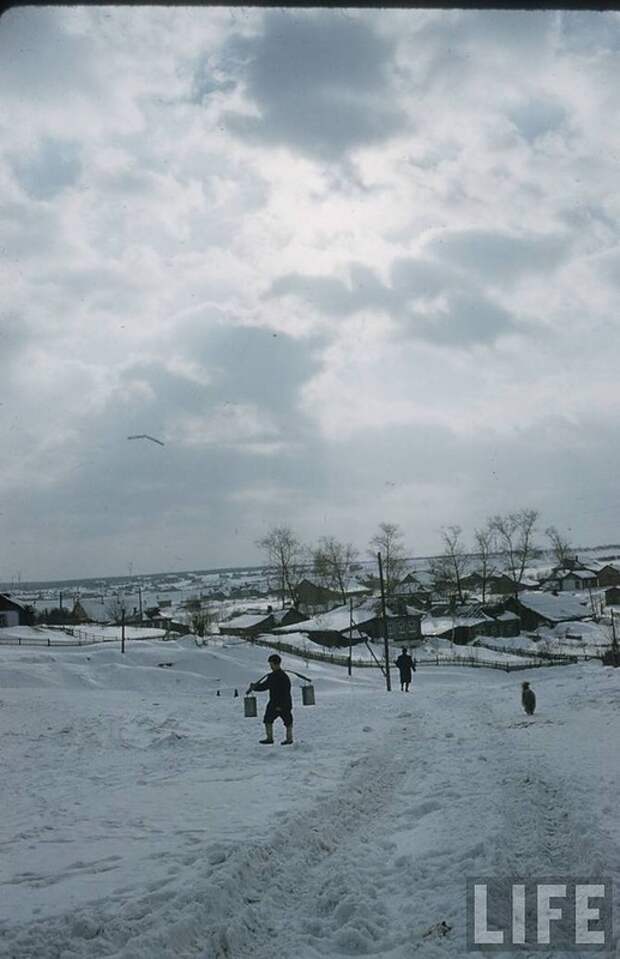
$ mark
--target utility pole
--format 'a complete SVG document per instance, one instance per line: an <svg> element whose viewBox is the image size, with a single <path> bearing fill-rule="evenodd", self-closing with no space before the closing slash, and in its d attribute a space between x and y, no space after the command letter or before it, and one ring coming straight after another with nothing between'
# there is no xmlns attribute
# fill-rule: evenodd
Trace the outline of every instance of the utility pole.
<svg viewBox="0 0 620 959"><path fill-rule="evenodd" d="M391 682L390 669L389 650L388 633L386 609L384 583L382 563L381 552L377 554L379 569L380 584L381 590L382 614L383 625L384 645L385 671L386 685L387 691L391 691Z"/></svg>
<svg viewBox="0 0 620 959"><path fill-rule="evenodd" d="M121 653L124 654L125 652L125 610L126 609L122 608L121 613Z"/></svg>
<svg viewBox="0 0 620 959"><path fill-rule="evenodd" d="M350 597L349 604L350 619L349 632L349 647L348 668L348 672L349 678L352 674L352 643L353 621L353 602L352 597Z"/></svg>
<svg viewBox="0 0 620 959"><path fill-rule="evenodd" d="M139 614L140 622L142 622L143 618L142 592L142 590L141 586L138 586L139 608Z"/></svg>

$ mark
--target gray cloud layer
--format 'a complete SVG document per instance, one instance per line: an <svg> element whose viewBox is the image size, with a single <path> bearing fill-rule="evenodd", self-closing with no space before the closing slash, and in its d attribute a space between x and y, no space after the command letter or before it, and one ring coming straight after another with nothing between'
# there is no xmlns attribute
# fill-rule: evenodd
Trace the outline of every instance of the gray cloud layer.
<svg viewBox="0 0 620 959"><path fill-rule="evenodd" d="M0 580L18 570L31 578L147 569L205 567L259 559L254 541L272 521L291 523L308 542L332 532L363 547L381 519L402 523L411 550L437 550L441 525L457 521L469 532L490 513L530 504L583 541L616 539L617 416L618 287L620 283L615 108L620 22L616 14L483 11L304 11L96 8L12 9L0 19L0 82L3 93L0 169L0 360L3 451ZM164 447L125 438L145 431L163 439Z"/></svg>

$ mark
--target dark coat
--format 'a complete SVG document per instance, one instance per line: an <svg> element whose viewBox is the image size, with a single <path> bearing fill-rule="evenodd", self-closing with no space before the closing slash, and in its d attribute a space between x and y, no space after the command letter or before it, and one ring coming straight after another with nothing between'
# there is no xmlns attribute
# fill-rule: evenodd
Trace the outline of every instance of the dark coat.
<svg viewBox="0 0 620 959"><path fill-rule="evenodd" d="M289 677L281 668L270 673L263 682L253 684L253 689L258 692L269 691L269 704L280 709L286 709L290 710L292 706L291 691L291 685Z"/></svg>
<svg viewBox="0 0 620 959"><path fill-rule="evenodd" d="M411 657L408 653L401 653L395 663L399 670L400 674L401 682L406 683L411 682L412 675L412 671L415 671L415 666Z"/></svg>
<svg viewBox="0 0 620 959"><path fill-rule="evenodd" d="M533 715L536 707L536 697L534 691L529 688L524 688L522 691L522 704L527 715Z"/></svg>

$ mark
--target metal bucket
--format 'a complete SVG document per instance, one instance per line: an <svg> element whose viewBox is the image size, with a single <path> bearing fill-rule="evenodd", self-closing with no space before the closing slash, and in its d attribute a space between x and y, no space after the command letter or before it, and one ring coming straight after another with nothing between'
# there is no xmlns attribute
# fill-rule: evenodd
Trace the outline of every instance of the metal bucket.
<svg viewBox="0 0 620 959"><path fill-rule="evenodd" d="M244 697L244 716L248 718L255 718L257 715L257 700L255 696L249 695Z"/></svg>
<svg viewBox="0 0 620 959"><path fill-rule="evenodd" d="M302 705L307 706L315 705L315 696L314 687L311 683L306 685L302 686Z"/></svg>

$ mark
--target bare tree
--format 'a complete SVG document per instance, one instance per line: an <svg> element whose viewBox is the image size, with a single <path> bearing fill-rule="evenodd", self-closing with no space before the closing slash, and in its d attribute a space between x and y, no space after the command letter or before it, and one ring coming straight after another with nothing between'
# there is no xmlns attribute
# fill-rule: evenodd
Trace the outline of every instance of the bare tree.
<svg viewBox="0 0 620 959"><path fill-rule="evenodd" d="M322 537L313 552L312 557L313 568L314 572L323 584L340 592L344 604L346 600L346 583L351 574L351 568L357 557L358 552L350 543L346 544L338 541L333 537Z"/></svg>
<svg viewBox="0 0 620 959"><path fill-rule="evenodd" d="M487 526L474 530L474 540L477 557L477 571L480 577L480 582L482 598L482 603L486 602L486 596L489 579L492 572L491 558L494 542L493 532L487 523Z"/></svg>
<svg viewBox="0 0 620 959"><path fill-rule="evenodd" d="M505 515L496 515L489 520L489 528L494 534L498 547L505 557L510 573L515 585L515 594L522 581L526 565L539 553L533 542L535 527L539 516L538 511L529 509L522 509Z"/></svg>
<svg viewBox="0 0 620 959"><path fill-rule="evenodd" d="M115 625L120 625L124 617L126 620L129 607L127 597L117 592L106 604L106 613Z"/></svg>
<svg viewBox="0 0 620 959"><path fill-rule="evenodd" d="M462 529L457 524L442 528L441 535L444 546L444 554L434 561L437 565L437 574L443 578L445 588L458 598L459 602L463 602L462 580L466 572L468 563L467 555L461 540Z"/></svg>
<svg viewBox="0 0 620 959"><path fill-rule="evenodd" d="M371 539L369 553L372 558L376 560L377 553L381 552L383 569L385 590L386 596L392 595L397 585L405 576L407 565L403 540L403 533L397 524L382 522L377 532Z"/></svg>
<svg viewBox="0 0 620 959"><path fill-rule="evenodd" d="M210 627L217 621L217 616L213 606L206 606L198 609L193 612L191 618L192 629L195 634L203 638L205 634L211 631Z"/></svg>
<svg viewBox="0 0 620 959"><path fill-rule="evenodd" d="M301 574L304 549L291 528L287 526L274 527L263 537L256 542L257 546L265 552L271 572L276 580L277 590L280 595L283 609L288 595L295 602L295 590Z"/></svg>
<svg viewBox="0 0 620 959"><path fill-rule="evenodd" d="M554 526L550 526L545 530L545 534L548 538L551 544L551 548L555 559L558 566L563 567L567 559L572 556L573 550L568 538L563 534Z"/></svg>

